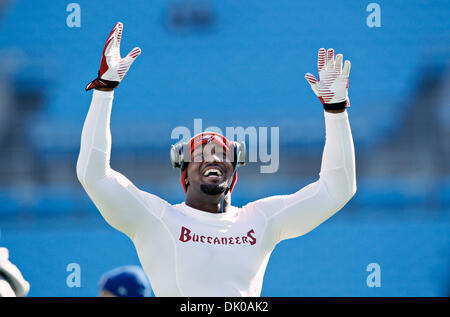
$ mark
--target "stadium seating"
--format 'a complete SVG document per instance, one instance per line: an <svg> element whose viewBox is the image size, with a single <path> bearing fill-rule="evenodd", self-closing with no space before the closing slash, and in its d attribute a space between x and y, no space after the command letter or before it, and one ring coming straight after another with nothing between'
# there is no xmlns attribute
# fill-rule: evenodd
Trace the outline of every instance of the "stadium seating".
<svg viewBox="0 0 450 317"><path fill-rule="evenodd" d="M369 28L365 21L367 15L365 3L350 1L289 2L280 0L274 8L271 2L254 1L211 1L215 16L215 26L208 32L202 33L172 34L163 25L168 5L166 1L135 1L132 6L108 6L108 18L98 18L105 4L93 1L79 1L82 15L80 28L61 27L65 22L64 6L55 6L53 1L41 1L39 6L29 6L24 0L13 3L5 15L0 28L0 49L15 49L21 52L23 60L16 76L23 77L40 75L48 81L48 103L45 110L35 116L29 135L37 149L47 153L50 148L57 151L78 149L80 133L91 95L83 92L84 85L96 75L101 51L106 35L117 19L125 23L122 55L126 53L137 44L144 50L117 94L112 122L116 146L139 148L146 144L129 142L140 138L145 131L145 143L167 145L171 142L168 136L174 127L180 125L191 127L195 118L202 118L206 125L280 126L284 141L297 143L322 142L323 134L312 132L311 140L295 132L299 127L322 126L319 104L302 76L307 72L315 72L317 48L324 46L332 47L352 61L350 94L352 104L351 113L356 143L367 143L389 134L408 102L420 65L425 62L422 58L434 59L444 49L450 21L438 18L446 11L445 1L436 1L432 7L425 1L390 1L382 6L382 28ZM366 115L374 112L378 115L377 121ZM37 27L37 22L43 19L47 22ZM20 28L12 21L21 20Z"/></svg>

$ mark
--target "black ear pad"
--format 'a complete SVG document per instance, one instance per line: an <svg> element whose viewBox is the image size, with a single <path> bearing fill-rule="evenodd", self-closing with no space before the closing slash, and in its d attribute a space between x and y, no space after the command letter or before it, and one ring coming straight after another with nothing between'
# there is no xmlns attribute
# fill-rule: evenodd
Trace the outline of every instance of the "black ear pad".
<svg viewBox="0 0 450 317"><path fill-rule="evenodd" d="M183 170L187 169L188 165L188 162L183 162L185 161L182 162L180 167L181 171L185 171Z"/></svg>
<svg viewBox="0 0 450 317"><path fill-rule="evenodd" d="M184 162L184 153L188 147L186 142L182 142L171 146L170 153L170 157L173 168L181 168Z"/></svg>

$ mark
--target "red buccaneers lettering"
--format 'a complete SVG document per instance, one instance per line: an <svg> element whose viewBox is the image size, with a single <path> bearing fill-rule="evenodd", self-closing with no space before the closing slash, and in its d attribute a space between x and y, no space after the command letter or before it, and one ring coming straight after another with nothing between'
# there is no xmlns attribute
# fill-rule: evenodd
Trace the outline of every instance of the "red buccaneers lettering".
<svg viewBox="0 0 450 317"><path fill-rule="evenodd" d="M193 232L189 229L183 226L182 225L179 240L185 243L189 242L196 243L200 243L216 245L237 245L248 244L252 246L256 243L255 231L252 229L247 232L246 235L240 236L221 236L223 237L201 235Z"/></svg>

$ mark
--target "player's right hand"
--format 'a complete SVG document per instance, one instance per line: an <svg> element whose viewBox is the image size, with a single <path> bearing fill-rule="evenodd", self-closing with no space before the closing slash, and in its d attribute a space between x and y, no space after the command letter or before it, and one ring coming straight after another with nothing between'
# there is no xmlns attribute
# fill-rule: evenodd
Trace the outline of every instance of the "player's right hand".
<svg viewBox="0 0 450 317"><path fill-rule="evenodd" d="M117 22L106 41L103 52L100 69L98 73L98 77L91 82L86 87L86 91L95 88L116 88L119 84L136 58L140 55L141 51L139 47L134 48L125 58L121 58L120 53L120 45L123 28L123 23Z"/></svg>

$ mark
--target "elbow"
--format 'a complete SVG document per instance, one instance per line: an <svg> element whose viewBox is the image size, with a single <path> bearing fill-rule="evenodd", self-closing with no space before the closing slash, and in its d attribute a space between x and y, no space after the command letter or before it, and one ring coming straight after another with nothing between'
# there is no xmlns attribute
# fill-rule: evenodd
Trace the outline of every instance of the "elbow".
<svg viewBox="0 0 450 317"><path fill-rule="evenodd" d="M76 174L79 181L86 189L86 185L93 185L102 179L106 177L110 169L108 165L103 160L92 160L92 156L89 162L82 157L79 157L77 161L76 168Z"/></svg>
<svg viewBox="0 0 450 317"><path fill-rule="evenodd" d="M347 202L356 194L357 188L356 178L355 173L351 173L353 174L350 181L349 185L349 189L348 198Z"/></svg>
<svg viewBox="0 0 450 317"><path fill-rule="evenodd" d="M351 187L349 200L356 194L357 188L356 180L355 179Z"/></svg>
<svg viewBox="0 0 450 317"><path fill-rule="evenodd" d="M356 181L352 181L351 183L332 184L325 182L326 191L327 191L330 203L335 207L333 209L337 211L343 208L352 198L356 193Z"/></svg>
<svg viewBox="0 0 450 317"><path fill-rule="evenodd" d="M342 192L336 202L339 207L339 209L343 208L353 197L356 193L357 188L356 183L356 181L353 181L350 185L349 183L348 189L346 192Z"/></svg>
<svg viewBox="0 0 450 317"><path fill-rule="evenodd" d="M77 169L77 173L76 171L78 181L82 184L83 184L83 177L81 172Z"/></svg>
<svg viewBox="0 0 450 317"><path fill-rule="evenodd" d="M324 186L328 195L330 203L331 203L339 210L348 203L355 194L357 189L356 183L356 179L354 176L350 175L343 169L337 169L321 175L320 181Z"/></svg>
<svg viewBox="0 0 450 317"><path fill-rule="evenodd" d="M82 163L81 164L80 158L78 158L76 166L76 174L79 181L82 185L84 182L84 170L85 170Z"/></svg>
<svg viewBox="0 0 450 317"><path fill-rule="evenodd" d="M356 183L350 188L348 195L347 193L345 204L347 204L353 197L356 193L357 190Z"/></svg>

